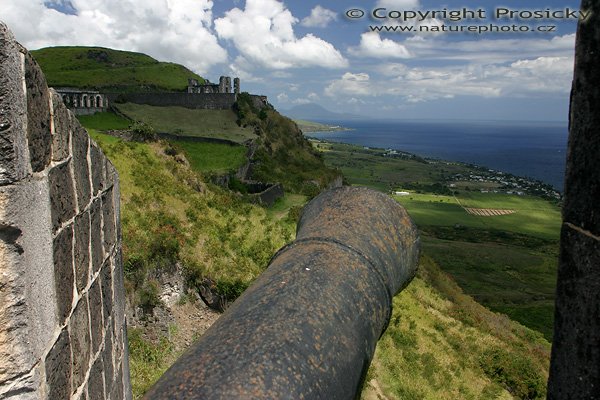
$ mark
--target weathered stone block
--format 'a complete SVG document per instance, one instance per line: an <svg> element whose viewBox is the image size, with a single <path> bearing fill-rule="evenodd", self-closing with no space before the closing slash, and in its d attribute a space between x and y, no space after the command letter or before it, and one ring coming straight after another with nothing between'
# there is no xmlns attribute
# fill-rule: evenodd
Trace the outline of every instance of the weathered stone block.
<svg viewBox="0 0 600 400"><path fill-rule="evenodd" d="M68 399L71 394L71 348L70 339L67 330L64 328L59 337L45 359L46 382L48 386L48 399Z"/></svg>
<svg viewBox="0 0 600 400"><path fill-rule="evenodd" d="M59 319L61 325L65 323L66 319L72 310L74 278L73 265L73 253L72 249L73 237L73 228L70 224L60 232L54 240L53 245L54 270L55 280L56 301Z"/></svg>
<svg viewBox="0 0 600 400"><path fill-rule="evenodd" d="M50 129L50 98L46 80L38 64L29 53L25 53L25 75L27 102L27 113L28 117L27 128L27 133L31 165L33 172L38 172L44 170L51 160L52 140Z"/></svg>
<svg viewBox="0 0 600 400"><path fill-rule="evenodd" d="M114 204L115 199L114 198L112 189L108 189L102 196L103 223L104 235L104 245L105 253L109 253L112 249L115 243L116 239Z"/></svg>
<svg viewBox="0 0 600 400"><path fill-rule="evenodd" d="M109 318L112 313L112 309L113 305L111 300L113 295L112 290L112 278L111 263L109 258L102 267L99 278L101 279L101 288L103 300L103 309L104 323L105 327L108 326Z"/></svg>
<svg viewBox="0 0 600 400"><path fill-rule="evenodd" d="M104 254L102 234L102 220L101 199L95 199L90 207L91 229L91 248L92 270L94 275L99 271L104 259Z"/></svg>
<svg viewBox="0 0 600 400"><path fill-rule="evenodd" d="M84 387L84 388L79 399L80 400L87 400L89 399L88 392L88 386L87 383Z"/></svg>
<svg viewBox="0 0 600 400"><path fill-rule="evenodd" d="M84 128L80 126L78 122L74 124L72 131L72 146L73 158L72 160L74 169L75 183L79 210L83 210L90 202L91 190L90 178L88 161L89 141L89 137Z"/></svg>
<svg viewBox="0 0 600 400"><path fill-rule="evenodd" d="M570 128L565 184L565 193L563 209L563 221L572 223L600 237L600 215L598 198L600 198L600 168L598 168L598 157L600 150L600 76L597 71L600 60L599 44L600 30L598 26L600 22L600 5L596 1L584 0L580 9L588 11L590 15L584 22L580 21L577 32L575 66L571 97L569 122Z"/></svg>
<svg viewBox="0 0 600 400"><path fill-rule="evenodd" d="M115 175L115 179L114 184L112 188L114 200L114 209L116 229L116 238L119 248L121 245L122 231L120 213L120 183L118 179L118 175Z"/></svg>
<svg viewBox="0 0 600 400"><path fill-rule="evenodd" d="M114 317L116 326L119 330L125 323L125 297L124 280L122 256L121 248L117 248L114 258L113 285L113 290L114 300L113 304L114 308Z"/></svg>
<svg viewBox="0 0 600 400"><path fill-rule="evenodd" d="M123 351L122 364L122 370L123 392L125 400L132 400L132 395L130 375L130 370L128 349L127 328L126 324L124 324L122 330Z"/></svg>
<svg viewBox="0 0 600 400"><path fill-rule="evenodd" d="M71 219L75 214L75 201L73 183L70 167L70 161L56 166L49 171L49 186L50 192L51 214L53 229L56 230L65 222Z"/></svg>
<svg viewBox="0 0 600 400"><path fill-rule="evenodd" d="M561 232L561 250L559 258L559 278L561 282L571 281L575 280L580 281L595 280L600 282L600 276L598 276L598 268L600 265L600 241L599 241L572 228L567 225L563 225Z"/></svg>
<svg viewBox="0 0 600 400"><path fill-rule="evenodd" d="M42 375L43 366L34 374L32 369L46 355L49 345L56 340L55 329L59 322L57 315L55 284L52 225L51 226L48 182L44 180L30 179L14 185L0 186L0 207L2 211L2 221L0 227L0 381L13 380L11 387L0 385L0 399L5 389L26 391L29 384L39 384L38 375Z"/></svg>
<svg viewBox="0 0 600 400"><path fill-rule="evenodd" d="M98 357L93 364L90 373L88 384L88 392L90 400L105 400L104 375L103 370L104 372L103 357Z"/></svg>
<svg viewBox="0 0 600 400"><path fill-rule="evenodd" d="M111 392L115 377L114 378L115 373L113 357L113 349L112 334L109 334L108 330L106 336L105 334L104 350L102 354L103 360L105 379L105 388L107 393Z"/></svg>
<svg viewBox="0 0 600 400"><path fill-rule="evenodd" d="M90 271L90 218L88 210L84 212L76 217L74 225L75 233L75 261L76 283L78 292L80 293L88 286Z"/></svg>
<svg viewBox="0 0 600 400"><path fill-rule="evenodd" d="M104 170L105 164L104 156L98 146L95 142L91 140L90 143L90 164L92 176L92 181L93 195L97 195L100 191L104 189L105 185L105 177L106 175Z"/></svg>
<svg viewBox="0 0 600 400"><path fill-rule="evenodd" d="M100 279L96 279L90 288L89 295L90 321L91 325L92 347L92 354L96 354L98 351L102 342L103 327L102 308L102 303Z"/></svg>
<svg viewBox="0 0 600 400"><path fill-rule="evenodd" d="M52 102L51 129L53 141L52 150L52 159L55 161L61 161L69 156L70 135L71 129L71 118L70 113L66 106L65 106L61 97L54 89L50 89L51 98Z"/></svg>
<svg viewBox="0 0 600 400"><path fill-rule="evenodd" d="M106 183L106 187L109 187L113 186L115 182L118 178L118 174L116 169L113 164L112 164L108 158L105 158L105 165Z"/></svg>
<svg viewBox="0 0 600 400"><path fill-rule="evenodd" d="M29 160L29 151L26 138L27 122L27 113L26 96L23 83L25 73L24 56L22 49L4 23L0 22L0 167L0 185L8 184L22 179L31 173L31 166Z"/></svg>
<svg viewBox="0 0 600 400"><path fill-rule="evenodd" d="M73 353L73 393L84 383L90 360L90 347L91 343L89 318L88 313L88 304L87 295L81 298L74 311L69 324L71 344Z"/></svg>
<svg viewBox="0 0 600 400"><path fill-rule="evenodd" d="M555 325L552 354L551 378L549 382L549 391L552 399L573 398L600 398L600 387L597 383L600 379L600 349L598 345L600 341L600 277L597 272L600 261L600 241L563 225L561 240L561 250L559 266L555 315Z"/></svg>
<svg viewBox="0 0 600 400"><path fill-rule="evenodd" d="M116 375L116 378L114 383L113 384L112 389L110 393L110 400L123 400L123 377L122 366L120 366Z"/></svg>

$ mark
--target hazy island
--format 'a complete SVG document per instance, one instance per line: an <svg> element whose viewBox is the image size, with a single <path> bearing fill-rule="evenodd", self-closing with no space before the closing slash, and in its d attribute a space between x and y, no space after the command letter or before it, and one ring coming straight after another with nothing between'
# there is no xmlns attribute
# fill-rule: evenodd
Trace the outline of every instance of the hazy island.
<svg viewBox="0 0 600 400"><path fill-rule="evenodd" d="M353 130L350 128L344 127L337 125L330 125L306 120L294 119L294 121L298 126L304 133L327 132L349 131Z"/></svg>

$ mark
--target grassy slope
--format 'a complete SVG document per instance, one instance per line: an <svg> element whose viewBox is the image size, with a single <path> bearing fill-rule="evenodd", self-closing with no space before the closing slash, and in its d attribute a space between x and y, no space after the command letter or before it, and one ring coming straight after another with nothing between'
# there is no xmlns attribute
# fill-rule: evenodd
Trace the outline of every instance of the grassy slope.
<svg viewBox="0 0 600 400"><path fill-rule="evenodd" d="M144 54L97 47L51 47L30 51L42 68L50 86L61 87L91 88L108 91L132 91L147 90L180 91L185 90L188 78L194 78L203 83L202 78L185 67L174 63L160 62Z"/></svg>
<svg viewBox="0 0 600 400"><path fill-rule="evenodd" d="M506 313L512 318L543 333L549 340L552 335L552 325L560 213L556 205L535 197L473 192L459 189L456 196L411 192L410 196L394 196L398 201L405 206L423 233L424 252L446 271L450 273L467 293L493 310ZM413 160L381 157L381 150L366 150L357 146L320 144L327 164L341 169L350 183L374 187L381 190L398 189L418 181L421 186L444 181L456 173L464 173L469 169L464 165L448 163L428 164ZM514 209L516 214L492 217L473 216L466 213L459 203L464 206L487 208ZM478 186L469 182L471 188Z"/></svg>
<svg viewBox="0 0 600 400"><path fill-rule="evenodd" d="M253 159L252 179L264 182L281 182L285 190L305 195L312 198L339 176L340 172L326 166L320 154L303 135L296 123L269 107L260 110L254 107L248 93L241 93L235 107L240 125L251 127L258 133L259 137L257 141L258 147Z"/></svg>
<svg viewBox="0 0 600 400"><path fill-rule="evenodd" d="M232 140L240 143L256 137L252 129L238 126L236 122L237 117L232 110L194 110L181 107L159 107L126 103L124 104L116 104L117 108L131 119L145 122L151 125L156 131L188 136L217 137Z"/></svg>
<svg viewBox="0 0 600 400"><path fill-rule="evenodd" d="M394 308L390 325L378 344L373 362L368 373L362 396L364 400L393 399L483 399L539 399L544 398L549 362L549 344L537 333L517 324L503 315L491 312L465 295L461 290L435 263L431 258L424 256L421 260L419 274L405 290L394 298Z"/></svg>
<svg viewBox="0 0 600 400"><path fill-rule="evenodd" d="M247 148L243 146L233 146L225 144L213 143L195 142L182 140L180 141L171 141L171 145L180 150L184 153L192 168L197 171L207 173L225 174L234 172L246 162L246 158Z"/></svg>

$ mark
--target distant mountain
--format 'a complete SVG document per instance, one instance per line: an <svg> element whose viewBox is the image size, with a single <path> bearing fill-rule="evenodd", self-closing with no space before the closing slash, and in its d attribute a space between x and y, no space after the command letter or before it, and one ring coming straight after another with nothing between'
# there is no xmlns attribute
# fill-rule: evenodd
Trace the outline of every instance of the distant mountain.
<svg viewBox="0 0 600 400"><path fill-rule="evenodd" d="M286 110L280 110L281 113L293 119L314 120L334 121L345 120L350 120L365 119L369 117L359 115L346 113L339 113L333 112L315 103L309 103L307 104L298 105Z"/></svg>
<svg viewBox="0 0 600 400"><path fill-rule="evenodd" d="M193 78L203 82L203 78L181 65L175 63L161 62L145 54L99 47L59 46L30 51L40 65L46 77L49 86L58 87L70 87L92 89L107 91L183 91L187 88L188 78Z"/></svg>

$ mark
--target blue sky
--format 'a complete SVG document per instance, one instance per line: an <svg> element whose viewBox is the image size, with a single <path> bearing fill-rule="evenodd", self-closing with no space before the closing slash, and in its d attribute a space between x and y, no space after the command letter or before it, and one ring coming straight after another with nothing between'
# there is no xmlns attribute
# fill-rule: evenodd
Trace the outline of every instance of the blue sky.
<svg viewBox="0 0 600 400"><path fill-rule="evenodd" d="M221 75L240 76L243 90L266 95L279 110L314 101L330 110L381 118L418 119L486 119L566 121L573 64L573 49L577 18L564 18L566 8L578 13L578 3L554 0L521 2L512 0L494 2L413 0L287 0L95 0L0 0L0 20L6 22L20 42L30 49L54 45L93 45L143 52L161 60L181 63L214 82ZM457 12L468 11L478 12L476 19L464 19L452 22L439 13L444 10ZM477 33L439 32L452 26L456 29L510 29L521 29L530 31ZM372 32L375 26L411 26L422 32ZM495 18L496 9L503 13L514 11L512 17ZM347 18L349 9L354 17L366 13L362 18ZM413 17L418 11L423 17L419 23ZM549 33L533 31L540 26ZM537 10L542 18L533 18ZM431 11L439 12L431 19Z"/></svg>

